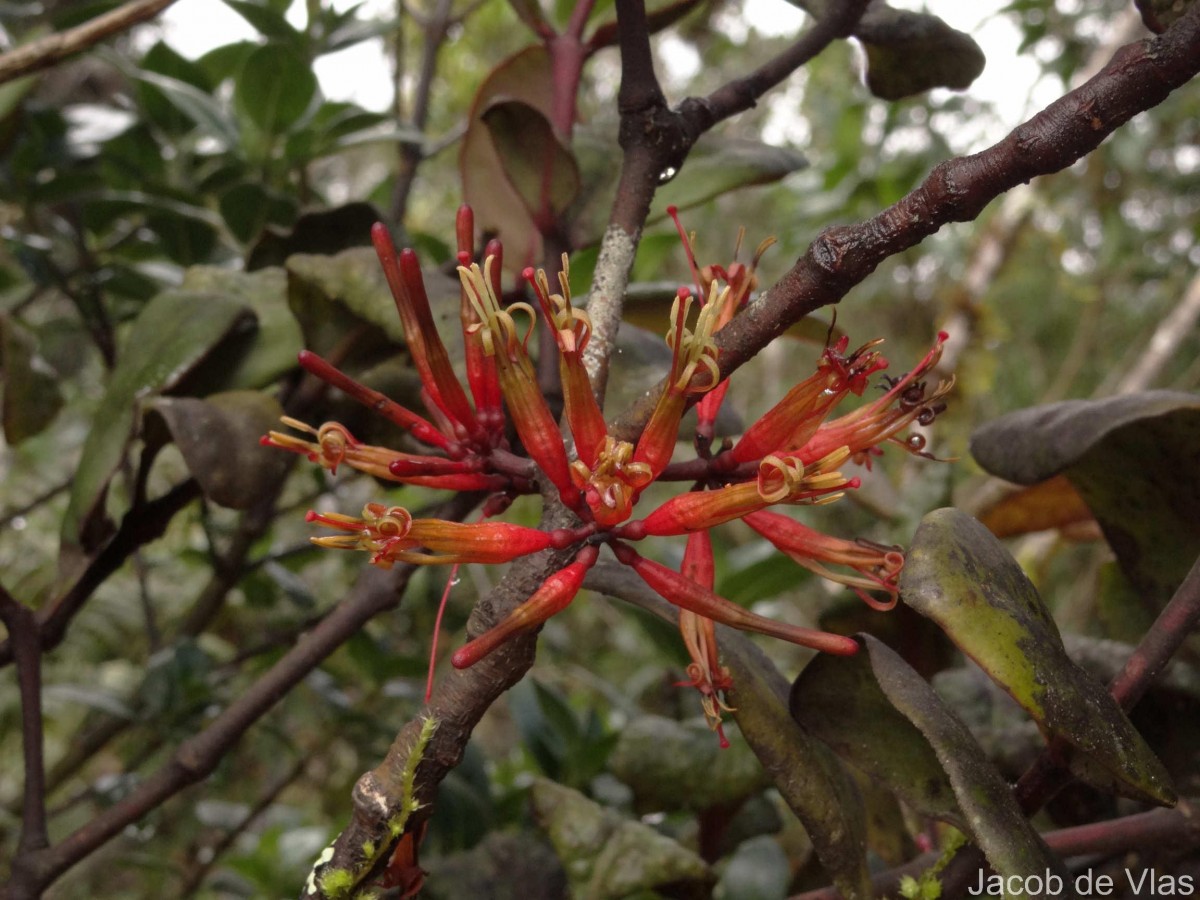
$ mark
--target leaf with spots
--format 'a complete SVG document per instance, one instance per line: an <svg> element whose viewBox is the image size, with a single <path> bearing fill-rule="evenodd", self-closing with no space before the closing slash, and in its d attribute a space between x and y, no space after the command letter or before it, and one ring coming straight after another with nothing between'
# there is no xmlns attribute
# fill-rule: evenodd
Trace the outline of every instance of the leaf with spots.
<svg viewBox="0 0 1200 900"><path fill-rule="evenodd" d="M1148 802L1170 805L1175 797L1168 774L1104 686L1072 661L1065 652L1059 631L1037 592L1008 551L982 524L959 510L942 508L925 516L914 537L900 582L905 603L936 622L963 652L973 659L1033 717L1045 734L1068 743L1082 762L1073 771L1090 783Z"/></svg>

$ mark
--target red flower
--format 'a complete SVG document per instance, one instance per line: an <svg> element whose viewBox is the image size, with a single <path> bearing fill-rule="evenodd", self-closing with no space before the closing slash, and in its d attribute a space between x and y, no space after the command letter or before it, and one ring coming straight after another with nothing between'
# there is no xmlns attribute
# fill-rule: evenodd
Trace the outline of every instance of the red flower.
<svg viewBox="0 0 1200 900"><path fill-rule="evenodd" d="M462 523L413 517L402 507L369 502L358 517L310 511L309 518L337 533L312 539L324 547L367 550L374 565L506 562L547 549L577 549L573 561L552 574L528 600L452 656L454 666L469 667L515 635L535 629L572 602L604 542L657 593L679 608L680 631L691 658L687 684L699 690L704 714L726 744L720 723L731 675L720 663L715 623L769 635L824 652L853 654L859 645L848 637L792 626L753 613L715 594L710 528L741 518L799 564L851 588L877 609L890 609L898 598L897 578L905 560L900 549L828 536L767 509L776 505L817 505L833 502L860 483L840 471L848 461L868 461L888 441L924 456L924 437L897 437L911 423L928 424L942 411L952 380L928 391L923 377L938 363L945 334L911 372L887 383L885 395L840 418L828 418L841 399L864 392L872 375L888 365L873 341L848 354L848 338L823 351L814 372L748 428L736 443L713 456L709 450L713 425L728 383L721 380L714 333L734 316L750 294L763 242L750 266L697 268L686 235L685 242L700 298L681 288L672 309L667 341L673 356L665 389L635 444L610 436L581 359L592 331L589 317L571 306L566 256L555 294L544 271L523 273L555 338L564 397L564 418L574 443L573 461L541 389L526 347L537 316L530 303L501 303L499 244L492 241L482 267L471 260L473 217L464 206L457 220L462 324L469 392L455 378L447 350L437 335L415 253L395 250L383 225L372 232L423 388L427 417L407 409L305 350L299 360L305 369L380 413L430 449L422 454L365 445L334 421L316 428L287 417L283 423L304 436L272 431L262 441L303 455L334 473L343 464L389 482L490 493L483 515L499 515L515 495L535 490L534 482L543 480L580 519L579 526L549 531L500 522ZM688 534L682 571L677 572L639 554L628 541ZM641 494L656 480L679 480L685 471L696 487L667 499L641 520L629 521ZM671 466L683 413L698 402L697 463ZM528 459L512 454L504 428L510 423ZM515 324L517 312L531 322L523 333Z"/></svg>

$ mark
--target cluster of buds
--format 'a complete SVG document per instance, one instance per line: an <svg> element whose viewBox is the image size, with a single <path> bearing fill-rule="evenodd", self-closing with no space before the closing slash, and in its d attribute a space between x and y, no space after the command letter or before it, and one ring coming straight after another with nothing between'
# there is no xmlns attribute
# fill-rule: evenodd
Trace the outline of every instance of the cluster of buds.
<svg viewBox="0 0 1200 900"><path fill-rule="evenodd" d="M725 744L720 721L731 676L718 660L715 621L830 653L854 654L858 645L850 638L785 624L751 612L715 594L710 528L740 518L800 565L853 589L875 609L890 609L898 598L897 579L905 560L899 548L826 536L768 507L829 504L860 483L840 470L849 462L867 463L887 442L926 456L921 436L900 437L913 422L926 426L943 408L950 381L929 389L924 377L939 361L945 334L910 373L884 381L885 393L838 419L829 416L847 394L863 395L872 376L888 365L873 341L851 352L846 337L824 348L814 374L797 385L735 440L712 449L714 423L726 390L713 335L747 302L755 283L755 266L769 242L760 246L751 264L697 268L688 236L681 231L696 285L678 291L666 339L673 356L664 388L638 440L629 443L610 433L584 367L583 353L593 332L587 313L572 307L566 255L555 292L544 270L522 272L537 304L501 301L499 242L487 245L482 266L473 260L473 218L465 206L457 221L462 328L470 399L458 380L436 329L416 256L410 249L397 254L385 227L377 224L372 233L421 382L426 416L405 408L306 351L299 356L302 367L401 426L426 452L415 453L362 444L337 422L315 428L288 418L283 422L302 436L271 431L264 443L305 455L334 472L342 463L386 481L485 493L484 520L503 511L516 495L540 490L558 498L577 518L577 526L548 531L495 521L464 523L415 518L404 508L370 502L359 516L309 512L309 519L336 532L313 541L326 547L366 550L375 565L500 563L548 549L576 550L572 560L502 621L452 654L453 666L468 667L517 634L533 630L573 601L603 544L678 610L681 633L692 660L686 683L700 691L705 714ZM542 392L527 345L539 310L557 345L568 443ZM646 537L684 535L689 539L680 572L640 555L631 544ZM682 417L689 405L697 405L696 460L672 465ZM649 484L668 481L694 483L637 520L633 509ZM516 325L517 312L531 320L523 331Z"/></svg>

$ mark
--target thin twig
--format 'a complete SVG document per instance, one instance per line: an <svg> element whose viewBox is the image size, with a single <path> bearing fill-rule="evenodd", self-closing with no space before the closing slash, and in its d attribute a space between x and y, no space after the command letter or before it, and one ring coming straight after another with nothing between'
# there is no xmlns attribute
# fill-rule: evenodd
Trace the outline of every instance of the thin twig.
<svg viewBox="0 0 1200 900"><path fill-rule="evenodd" d="M16 48L0 56L0 83L52 66L67 57L88 49L103 40L151 18L176 1L174 0L134 0L107 13L98 16L68 31L52 34Z"/></svg>
<svg viewBox="0 0 1200 900"><path fill-rule="evenodd" d="M654 71L644 4L630 0L617 3L622 72L618 103L621 119L619 138L624 153L616 198L598 256L588 307L593 332L583 358L597 396L602 400L606 389L608 362L619 326L625 292L642 228L663 173L679 170L698 138L719 122L754 106L759 98L821 52L835 40L850 33L868 4L863 0L854 0L836 5L833 11L803 34L796 43L745 77L733 80L705 98L688 98L675 110L669 110Z"/></svg>
<svg viewBox="0 0 1200 900"><path fill-rule="evenodd" d="M37 618L33 611L12 597L4 587L0 585L0 619L8 629L10 642L14 650L17 677L21 701L22 737L24 760L24 780L21 830L14 867L14 871L21 859L48 846L48 838L45 793L44 749L41 698L41 643Z"/></svg>

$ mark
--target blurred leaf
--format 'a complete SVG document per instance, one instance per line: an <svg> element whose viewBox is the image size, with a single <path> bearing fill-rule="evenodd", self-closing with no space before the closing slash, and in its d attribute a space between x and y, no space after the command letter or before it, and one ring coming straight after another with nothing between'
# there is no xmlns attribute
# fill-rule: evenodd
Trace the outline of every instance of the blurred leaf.
<svg viewBox="0 0 1200 900"><path fill-rule="evenodd" d="M713 880L712 872L699 856L641 822L625 819L573 790L539 777L530 791L534 815L551 840L571 882L573 896L595 900L615 900L663 885L692 882L707 883Z"/></svg>
<svg viewBox="0 0 1200 900"><path fill-rule="evenodd" d="M34 334L8 316L0 315L0 366L3 370L3 429L6 442L14 446L39 433L55 418L63 403L58 375L38 353Z"/></svg>
<svg viewBox="0 0 1200 900"><path fill-rule="evenodd" d="M332 254L354 247L367 247L371 245L370 228L383 217L370 203L352 202L338 207L309 212L299 217L289 230L268 228L249 252L246 267L250 272L268 266L282 266L294 254Z"/></svg>
<svg viewBox="0 0 1200 900"><path fill-rule="evenodd" d="M952 28L934 15L876 7L887 12L886 30L882 21L877 26L872 16L855 33L863 43L867 59L867 85L873 95L886 100L899 100L937 87L964 90L982 73L986 60L982 50L969 35Z"/></svg>
<svg viewBox="0 0 1200 900"><path fill-rule="evenodd" d="M266 134L273 135L283 132L303 115L316 95L318 83L309 63L297 50L285 45L270 43L258 48L247 57L237 77L234 93L234 103L239 112Z"/></svg>
<svg viewBox="0 0 1200 900"><path fill-rule="evenodd" d="M253 311L259 327L237 336L220 361L211 379L211 388L224 390L265 388L297 366L297 355L303 347L303 335L287 301L286 273L281 268L270 268L251 273L209 266L195 266L186 270L181 286L184 290L228 296L241 301Z"/></svg>
<svg viewBox="0 0 1200 900"><path fill-rule="evenodd" d="M1064 473L1093 512L1126 575L1151 608L1160 609L1175 591L1200 552L1200 470L1195 463L1200 454L1200 396L1167 390L1096 400L1074 400L1017 411L980 427L971 437L971 451L981 466L992 474L1020 484L1034 484Z"/></svg>
<svg viewBox="0 0 1200 900"><path fill-rule="evenodd" d="M1034 588L1008 552L980 523L956 509L941 509L926 515L914 536L900 583L905 602L938 623L952 640L1019 703L1050 736L1061 738L1105 772L1108 782L1102 786L1150 803L1171 804L1175 796L1168 774L1105 688L1067 657L1057 628Z"/></svg>
<svg viewBox="0 0 1200 900"><path fill-rule="evenodd" d="M1183 15L1196 0L1135 0L1135 4L1146 27L1156 33L1161 33Z"/></svg>
<svg viewBox="0 0 1200 900"><path fill-rule="evenodd" d="M173 290L159 294L145 306L132 327L94 417L71 489L69 505L62 524L63 545L93 549L104 526L103 500L110 480L117 470L136 427L139 400L171 388L234 333L253 324L253 315L242 303L224 296Z"/></svg>
<svg viewBox="0 0 1200 900"><path fill-rule="evenodd" d="M294 217L296 210L294 200L271 192L264 186L256 182L247 181L238 183L221 194L218 202L221 215L233 235L244 244L257 237L268 224L290 222Z"/></svg>
<svg viewBox="0 0 1200 900"><path fill-rule="evenodd" d="M180 79L142 70L114 55L109 57L127 76L152 87L159 91L164 98L211 137L216 138L226 149L238 146L240 138L236 123L227 114L218 101L207 93Z"/></svg>
<svg viewBox="0 0 1200 900"><path fill-rule="evenodd" d="M1078 533L1079 527L1094 522L1091 511L1066 476L1056 476L1048 480L1007 495L980 513L979 519L997 538L1004 538L1052 529Z"/></svg>
<svg viewBox="0 0 1200 900"><path fill-rule="evenodd" d="M579 191L579 172L572 153L555 132L548 118L535 108L519 100L495 99L481 112L480 117L489 132L505 178L517 193L533 221L548 223L565 211Z"/></svg>
<svg viewBox="0 0 1200 900"><path fill-rule="evenodd" d="M698 205L736 189L756 185L770 184L806 167L808 163L803 154L790 148L774 146L762 142L706 135L696 143L679 174L655 192L654 211L649 221L656 221L664 217L668 205L675 205L681 210Z"/></svg>
<svg viewBox="0 0 1200 900"><path fill-rule="evenodd" d="M770 783L745 742L733 740L728 750L722 750L715 735L699 722L685 724L657 716L638 716L623 727L608 763L609 771L633 790L637 808L656 811L685 809L698 811L715 806L731 806L762 790Z"/></svg>
<svg viewBox="0 0 1200 900"><path fill-rule="evenodd" d="M735 688L727 694L738 726L768 775L808 832L820 861L837 888L847 897L867 897L871 896L866 859L866 820L862 801L848 773L828 748L804 729L789 715L787 698L789 686L777 669L759 648L743 636L721 625L717 630L722 649L722 660L730 670Z"/></svg>
<svg viewBox="0 0 1200 900"><path fill-rule="evenodd" d="M282 10L276 10L267 5L247 0L224 0L225 4L242 16L249 24L265 37L279 40L285 43L298 42L302 36L287 20Z"/></svg>
<svg viewBox="0 0 1200 900"><path fill-rule="evenodd" d="M791 865L783 849L773 836L761 835L741 843L728 860L721 876L721 896L726 900L784 900L788 895L788 887L792 878Z"/></svg>
<svg viewBox="0 0 1200 900"><path fill-rule="evenodd" d="M144 54L140 63L142 71L170 78L181 84L186 84L205 94L211 93L213 86L202 68L194 62L187 59L160 40ZM144 80L136 86L148 119L158 127L172 133L180 133L190 129L197 123L191 114L186 113L180 106L177 99L166 95L162 89Z"/></svg>
<svg viewBox="0 0 1200 900"><path fill-rule="evenodd" d="M505 266L515 272L542 259L541 237L529 214L522 197L505 176L504 166L483 115L495 101L519 101L549 121L553 108L554 78L549 53L540 45L526 48L498 64L481 84L474 100L460 150L459 163L464 202L473 206L477 230L496 232L505 244Z"/></svg>
<svg viewBox="0 0 1200 900"><path fill-rule="evenodd" d="M822 654L815 657L794 682L789 703L791 713L798 723L829 746L843 759L896 793L907 804L922 815L948 822L961 830L968 831L967 820L957 802L951 784L934 751L919 729L894 707L876 680L869 653L846 658Z"/></svg>
<svg viewBox="0 0 1200 900"><path fill-rule="evenodd" d="M330 256L301 253L291 255L287 262L289 304L304 333L304 345L318 353L327 353L359 323L366 323L383 333L394 343L404 345L403 330L378 259L371 248L354 248Z"/></svg>
<svg viewBox="0 0 1200 900"><path fill-rule="evenodd" d="M960 89L966 89L982 71L986 61L983 52L970 36L952 28L936 16L929 13L895 9L879 1L871 2L852 33L863 43L868 59L867 85L874 95L886 100L895 100L937 87ZM788 0L794 5L804 9L817 18L824 18L832 4L829 0Z"/></svg>
<svg viewBox="0 0 1200 900"><path fill-rule="evenodd" d="M234 509L247 509L277 491L279 481L291 462L285 455L259 444L258 438L276 426L283 410L275 399L256 391L236 391L212 395L203 400L192 398L159 398L151 402L148 408L163 418L175 444L179 447L191 475L196 478L207 497L217 504Z"/></svg>

